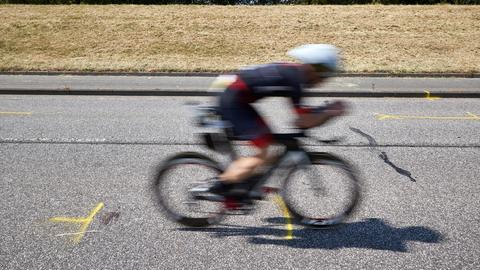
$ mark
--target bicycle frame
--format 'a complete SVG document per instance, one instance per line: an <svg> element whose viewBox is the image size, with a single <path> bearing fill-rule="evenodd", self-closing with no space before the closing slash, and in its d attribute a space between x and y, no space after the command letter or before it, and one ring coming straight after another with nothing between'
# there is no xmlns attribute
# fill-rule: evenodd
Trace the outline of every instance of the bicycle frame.
<svg viewBox="0 0 480 270"><path fill-rule="evenodd" d="M262 176L258 182L253 189L255 191L260 191L266 193L278 192L281 188L270 187L266 185L277 170L285 170L284 176L275 181L279 187L282 187L293 171L297 169L302 166L306 166L311 164L309 158L308 154L303 150L294 151L286 150L278 159Z"/></svg>
<svg viewBox="0 0 480 270"><path fill-rule="evenodd" d="M276 160L260 178L251 191L261 193L262 195L267 193L278 192L280 188L269 187L266 185L277 170L285 170L285 172L281 178L276 181L278 186L282 187L292 172L299 168L299 167L311 165L310 158L311 154L305 151L300 145L296 138L300 136L304 136L303 133L296 133L292 134L272 134L275 140L278 144L282 145L286 148L281 155L276 158ZM227 136L229 138L228 143L229 154L231 159L232 160L236 159L238 155L236 154L231 137ZM223 130L227 133L231 131L227 129Z"/></svg>

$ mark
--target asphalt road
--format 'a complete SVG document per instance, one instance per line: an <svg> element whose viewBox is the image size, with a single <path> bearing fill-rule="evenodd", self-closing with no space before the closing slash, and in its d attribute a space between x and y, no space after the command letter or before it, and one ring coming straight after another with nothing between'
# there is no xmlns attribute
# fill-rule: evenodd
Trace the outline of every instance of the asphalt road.
<svg viewBox="0 0 480 270"><path fill-rule="evenodd" d="M0 100L0 213L2 220L0 230L0 268L9 269L246 269L478 269L480 265L479 197L480 121L480 101L476 99L367 99L345 99L350 105L350 114L311 133L318 138L343 137L339 146L322 146L307 141L312 150L331 151L344 157L356 165L362 179L363 199L358 213L343 226L330 230L313 230L295 226L292 240L283 239L286 232L280 212L273 201L264 201L253 215L231 217L218 226L202 230L184 228L165 219L151 199L150 184L155 168L168 156L180 151L195 150L223 160L219 155L205 150L194 135L198 130L190 125L188 111L181 105L188 101L212 102L212 98L149 97L35 96L1 95ZM259 105L276 131L288 131L292 119L285 109L287 103L280 99L269 99ZM50 221L54 217L86 217L100 204L83 236L77 244L72 234L80 231L80 224ZM311 98L309 102L316 105L324 100Z"/></svg>

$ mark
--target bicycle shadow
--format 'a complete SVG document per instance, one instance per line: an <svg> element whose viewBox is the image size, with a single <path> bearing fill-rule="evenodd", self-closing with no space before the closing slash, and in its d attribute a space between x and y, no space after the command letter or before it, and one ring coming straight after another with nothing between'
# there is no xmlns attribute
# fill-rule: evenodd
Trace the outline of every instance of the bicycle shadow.
<svg viewBox="0 0 480 270"><path fill-rule="evenodd" d="M293 239L289 240L284 239L285 231L283 227L273 227L269 225L262 227L254 227L230 225L218 225L222 227L208 228L181 228L180 231L197 231L206 232L217 238L239 236L249 236L248 241L253 244L266 245L280 245L294 248L313 249L330 249L353 248L360 248L391 251L398 252L408 252L408 241L414 241L428 243L437 243L441 242L443 237L438 231L422 226L414 226L399 228L392 226L380 219L376 218L370 218L365 220L352 223L348 223L328 229L319 229L303 228L297 225L298 229L293 230ZM271 218L265 220L271 223L283 223L283 218ZM271 236L279 237L273 239Z"/></svg>

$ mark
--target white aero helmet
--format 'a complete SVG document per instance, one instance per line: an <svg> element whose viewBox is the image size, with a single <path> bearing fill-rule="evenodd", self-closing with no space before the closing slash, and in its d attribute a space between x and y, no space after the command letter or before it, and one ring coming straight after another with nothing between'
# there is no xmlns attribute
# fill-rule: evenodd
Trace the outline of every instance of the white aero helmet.
<svg viewBox="0 0 480 270"><path fill-rule="evenodd" d="M299 60L300 61L305 64L311 64L315 68L318 73L322 73L328 75L332 73L337 71L339 63L339 50L335 46L327 44L307 44L295 48L287 52L288 55Z"/></svg>

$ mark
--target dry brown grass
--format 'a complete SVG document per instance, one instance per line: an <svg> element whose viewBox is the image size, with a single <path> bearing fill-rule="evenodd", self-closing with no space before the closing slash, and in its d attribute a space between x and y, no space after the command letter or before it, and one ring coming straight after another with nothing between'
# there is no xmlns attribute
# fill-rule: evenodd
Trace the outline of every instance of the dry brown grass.
<svg viewBox="0 0 480 270"><path fill-rule="evenodd" d="M228 6L40 6L0 5L0 70L51 70L114 71L222 71L235 69L243 65L290 59L284 54L288 49L303 43L333 43L342 49L346 72L480 72L480 6L454 6L448 5L426 6Z"/></svg>

